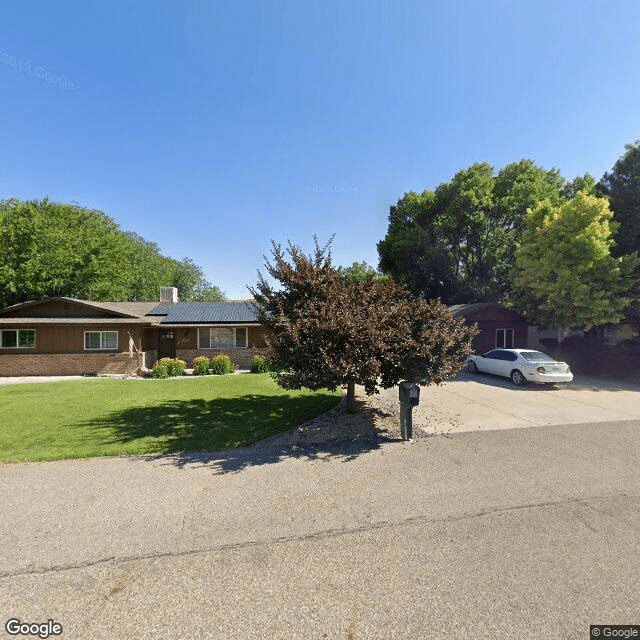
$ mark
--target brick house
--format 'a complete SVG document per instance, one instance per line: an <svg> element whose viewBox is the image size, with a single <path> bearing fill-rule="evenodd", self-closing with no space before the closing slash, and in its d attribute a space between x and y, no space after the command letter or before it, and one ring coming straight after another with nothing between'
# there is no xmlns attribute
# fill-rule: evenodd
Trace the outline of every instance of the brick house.
<svg viewBox="0 0 640 640"><path fill-rule="evenodd" d="M237 367L248 368L254 356L266 354L265 339L268 329L259 324L251 301L216 302L179 302L174 286L161 289L160 302L96 302L63 297L57 297L18 304L0 310L0 376L35 375L73 375L110 373L131 374L140 373L153 366L155 361L163 357L179 357L191 365L194 356L204 355L210 358L220 353L227 354Z"/></svg>

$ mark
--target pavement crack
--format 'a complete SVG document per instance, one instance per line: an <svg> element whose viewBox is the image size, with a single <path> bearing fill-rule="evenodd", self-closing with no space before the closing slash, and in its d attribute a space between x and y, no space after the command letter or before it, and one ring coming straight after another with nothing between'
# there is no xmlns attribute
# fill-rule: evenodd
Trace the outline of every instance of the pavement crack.
<svg viewBox="0 0 640 640"><path fill-rule="evenodd" d="M621 517L607 509L598 508L595 505L581 499L576 499L576 502L585 508L595 512L613 519L622 524L627 525L636 530L640 530L638 524L628 519ZM625 494L621 494L622 496L627 495ZM614 495L609 497L615 497Z"/></svg>
<svg viewBox="0 0 640 640"><path fill-rule="evenodd" d="M99 559L20 571L0 572L0 579L24 576L54 573L108 564L120 565L124 563L167 558L196 556L255 547L303 541L321 540L375 530L395 528L417 524L440 524L457 522L530 509L542 509L565 505L578 504L584 507L595 508L583 499L569 498L560 500L536 502L506 507L491 507L460 515L435 517L425 516L415 516L396 521L380 521L350 528L333 528L304 534L285 536L262 540L253 540L195 549L161 552L128 556L112 556ZM589 501L617 497L629 497L627 492L607 495L595 496L588 499Z"/></svg>

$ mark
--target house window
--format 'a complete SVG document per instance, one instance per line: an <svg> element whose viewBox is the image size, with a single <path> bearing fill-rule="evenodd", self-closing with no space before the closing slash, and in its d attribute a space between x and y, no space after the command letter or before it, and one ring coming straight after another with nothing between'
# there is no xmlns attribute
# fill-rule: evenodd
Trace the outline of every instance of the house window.
<svg viewBox="0 0 640 640"><path fill-rule="evenodd" d="M216 349L247 348L247 327L230 328L224 327L215 327L213 328L198 328L198 347L201 349Z"/></svg>
<svg viewBox="0 0 640 640"><path fill-rule="evenodd" d="M33 348L36 346L35 339L35 330L31 329L24 329L22 330L2 330L0 346L3 348Z"/></svg>
<svg viewBox="0 0 640 640"><path fill-rule="evenodd" d="M95 350L118 349L118 331L87 331L85 334L85 350Z"/></svg>
<svg viewBox="0 0 640 640"><path fill-rule="evenodd" d="M514 330L511 328L507 329L496 329L496 348L503 348L510 349L514 348Z"/></svg>

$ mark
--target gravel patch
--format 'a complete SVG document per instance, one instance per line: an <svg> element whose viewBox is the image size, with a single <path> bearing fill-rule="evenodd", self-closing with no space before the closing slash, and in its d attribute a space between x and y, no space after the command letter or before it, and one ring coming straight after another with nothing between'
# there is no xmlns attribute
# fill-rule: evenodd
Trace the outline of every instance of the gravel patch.
<svg viewBox="0 0 640 640"><path fill-rule="evenodd" d="M353 443L379 443L400 440L399 415L379 395L367 396L363 387L356 385L355 413L346 413L346 394L338 405L324 414L289 431L254 443L253 447L300 448L313 448L319 445Z"/></svg>

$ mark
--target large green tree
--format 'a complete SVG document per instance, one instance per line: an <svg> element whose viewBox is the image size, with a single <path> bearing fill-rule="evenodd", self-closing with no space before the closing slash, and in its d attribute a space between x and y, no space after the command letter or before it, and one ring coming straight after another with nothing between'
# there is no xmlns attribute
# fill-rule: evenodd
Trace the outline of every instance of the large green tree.
<svg viewBox="0 0 640 640"><path fill-rule="evenodd" d="M593 187L593 179L587 175L568 184L556 169L546 170L525 159L505 166L496 174L489 163L477 163L457 173L450 182L440 184L434 191L425 191L421 194L407 193L390 210L387 235L378 245L380 260L379 267L407 285L414 294L422 294L429 298L440 297L446 304L490 300L509 300L511 288L509 272L513 264L515 245L523 232L525 211L540 201L548 198L554 205L563 202L578 185Z"/></svg>
<svg viewBox="0 0 640 640"><path fill-rule="evenodd" d="M625 144L625 152L616 162L611 172L606 173L598 185L599 194L608 197L614 220L619 226L615 235L616 244L611 251L614 256L621 256L640 250L640 139L633 144Z"/></svg>
<svg viewBox="0 0 640 640"><path fill-rule="evenodd" d="M611 222L612 215L607 200L579 192L571 200L557 207L547 200L540 203L527 213L525 231L516 253L515 267L512 273L513 283L518 294L515 299L516 307L534 323L547 328L577 328L590 329L595 326L618 322L630 301L627 295L635 284L633 273L637 266L637 257L633 255L616 258L610 255L613 244L612 231L616 225Z"/></svg>
<svg viewBox="0 0 640 640"><path fill-rule="evenodd" d="M222 293L205 280L201 269L189 259L179 261L163 255L156 244L148 241L134 233L122 231L112 218L99 211L87 209L78 205L52 202L47 199L26 201L13 199L0 202L0 307L49 296L66 296L94 300L157 300L160 286L178 286L180 300L200 299L203 293L214 296Z"/></svg>
<svg viewBox="0 0 640 640"><path fill-rule="evenodd" d="M369 278L373 278L384 282L388 280L391 276L380 273L373 267L364 262L355 262L349 267L338 267L337 270L344 283L362 283Z"/></svg>
<svg viewBox="0 0 640 640"><path fill-rule="evenodd" d="M259 274L258 286L249 289L255 298L259 321L274 332L268 342L270 366L278 384L287 390L305 387L313 389L347 387L347 409L353 410L356 384L363 385L367 394L377 393L378 379L383 388L395 386L404 378L423 384L439 383L463 367L462 357L472 352L471 341L477 330L465 325L463 320L454 318L445 306L437 301L428 302L423 298L410 299L406 288L390 279L385 282L371 277L358 282L345 282L338 271L331 266L330 242L321 249L316 241L315 256L306 257L298 247L288 243L292 263L287 262L280 245L273 243L273 265L265 258L267 271L282 287L277 291Z"/></svg>

